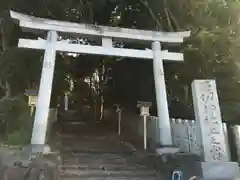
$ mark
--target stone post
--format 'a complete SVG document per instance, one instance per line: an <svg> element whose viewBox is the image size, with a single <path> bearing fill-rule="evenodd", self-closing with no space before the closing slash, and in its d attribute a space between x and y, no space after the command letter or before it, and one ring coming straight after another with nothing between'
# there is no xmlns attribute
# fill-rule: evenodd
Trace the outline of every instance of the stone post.
<svg viewBox="0 0 240 180"><path fill-rule="evenodd" d="M116 112L118 116L118 134L120 137L121 133L121 129L122 117L122 113L123 109L121 108L119 104L115 104L114 106L116 107Z"/></svg>
<svg viewBox="0 0 240 180"><path fill-rule="evenodd" d="M68 107L69 101L68 94L66 92L64 95L64 110L67 111L68 111Z"/></svg>

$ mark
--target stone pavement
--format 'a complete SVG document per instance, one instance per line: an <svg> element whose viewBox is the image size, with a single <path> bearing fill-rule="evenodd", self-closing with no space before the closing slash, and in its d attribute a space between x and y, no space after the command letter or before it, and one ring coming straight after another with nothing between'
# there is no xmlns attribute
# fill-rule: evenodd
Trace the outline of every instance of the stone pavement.
<svg viewBox="0 0 240 180"><path fill-rule="evenodd" d="M104 126L100 124L77 124L69 122L61 125L62 129L62 132L60 136L61 142L60 148L62 161L61 170L63 180L129 180L157 180L162 179L157 171L152 168L147 166L144 162L144 158L139 155L132 146L122 142L115 132L109 132L109 129L104 128Z"/></svg>

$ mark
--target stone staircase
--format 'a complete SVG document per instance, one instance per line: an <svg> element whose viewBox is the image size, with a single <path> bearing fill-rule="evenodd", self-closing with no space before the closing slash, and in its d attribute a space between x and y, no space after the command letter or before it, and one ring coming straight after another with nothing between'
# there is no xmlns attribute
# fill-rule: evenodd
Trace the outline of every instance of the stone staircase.
<svg viewBox="0 0 240 180"><path fill-rule="evenodd" d="M61 138L61 155L62 159L61 172L63 180L133 180L157 180L162 179L158 173L153 169L147 166L132 147L122 142L115 132L111 132L99 124L91 124L91 125L79 123L79 124L70 122L64 124L62 131Z"/></svg>

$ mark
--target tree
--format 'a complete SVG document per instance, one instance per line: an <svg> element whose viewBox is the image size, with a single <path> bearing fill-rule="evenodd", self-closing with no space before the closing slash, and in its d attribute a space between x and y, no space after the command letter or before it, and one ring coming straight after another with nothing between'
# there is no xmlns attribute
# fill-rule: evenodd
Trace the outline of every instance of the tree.
<svg viewBox="0 0 240 180"><path fill-rule="evenodd" d="M63 1L55 1L57 0L35 2L28 0L12 0L0 2L2 13L10 8L37 16L69 21L107 25L131 28L135 28L151 30L172 31L179 31L188 29L192 31L191 37L180 47L171 46L167 48L171 51L175 51L182 50L185 55L185 62L181 64L171 63L165 64L165 69L168 92L168 98L172 117L186 117L193 118L190 85L193 79L200 78L213 78L217 80L219 91L221 105L225 119L233 119L233 113L240 100L238 96L234 95L239 89L239 69L238 55L239 39L239 22L238 17L239 7L239 2L233 0L219 1L185 0L178 2L171 0L166 1L134 0L129 1L117 0L87 0L75 1L71 0ZM154 84L152 70L152 62L148 61L129 60L125 58L120 61L116 61L110 58L93 58L89 56L79 56L70 64L72 71L62 70L64 65L57 67L59 80L67 73L76 79L79 75L82 77L91 77L97 68L103 65L108 69L104 72L112 71L111 74L114 83L108 84L108 89L101 93L104 97L106 104L111 104L113 100L134 108L137 100L149 100L155 102ZM7 53L6 50L0 58L0 69L5 66L1 65L11 61L14 67L20 66L22 70L14 71L17 69L9 68L5 68L14 75L18 72L23 72L26 67L18 65L15 57L23 57L16 53ZM146 48L144 45L124 43L123 46L131 48L135 47L142 48ZM12 38L14 42L21 32L14 27L15 33L11 31L5 31L16 35ZM15 84L16 79L7 77L2 77L9 73L1 73L0 78L11 80L11 84ZM4 48L5 39L9 39L8 35L2 32L1 41ZM39 71L32 70L31 76L35 77L34 73ZM10 22L7 17L2 16L6 22ZM32 3L37 4L37 8L33 8ZM19 76L19 78L25 79L26 77ZM7 28L13 27L6 24ZM148 84L143 83L143 78ZM108 74L102 74L105 78ZM15 47L15 45L11 45L8 47ZM95 43L87 40L88 43ZM167 46L163 44L164 48Z"/></svg>
<svg viewBox="0 0 240 180"><path fill-rule="evenodd" d="M175 112L176 116L181 116L182 112L181 106L192 105L192 99L188 98L189 86L193 79L203 78L217 79L217 84L219 89L220 101L225 119L234 119L234 106L236 107L239 102L239 98L236 94L240 87L239 82L238 70L235 65L235 64L238 59L238 55L236 49L239 37L239 20L238 16L239 8L239 2L230 0L224 1L191 1L182 1L178 3L174 1L150 1L145 1L145 5L156 15L152 17L156 22L156 24L160 24L160 28L169 31L177 31L185 29L189 29L192 31L192 35L184 45L185 59L185 63L183 64L166 66L168 86L172 93L178 101L180 112ZM159 11L158 7L164 7ZM229 108L230 101L232 106Z"/></svg>

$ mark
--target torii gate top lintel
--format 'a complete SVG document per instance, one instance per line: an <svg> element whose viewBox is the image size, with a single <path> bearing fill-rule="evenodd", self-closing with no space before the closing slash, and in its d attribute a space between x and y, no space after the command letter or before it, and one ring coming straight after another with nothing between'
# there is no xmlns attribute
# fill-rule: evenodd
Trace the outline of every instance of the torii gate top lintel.
<svg viewBox="0 0 240 180"><path fill-rule="evenodd" d="M61 33L66 33L86 35L95 36L110 37L116 39L122 40L124 39L136 41L152 41L150 42L156 41L172 43L179 43L183 42L183 39L190 36L190 31L176 32L164 32L152 31L132 29L113 27L93 25L94 24L82 24L70 22L60 21L41 18L12 11L10 11L10 15L12 19L17 20L20 26L24 28L25 30L32 31L36 30L41 32L46 31L50 31L48 30L55 31Z"/></svg>

